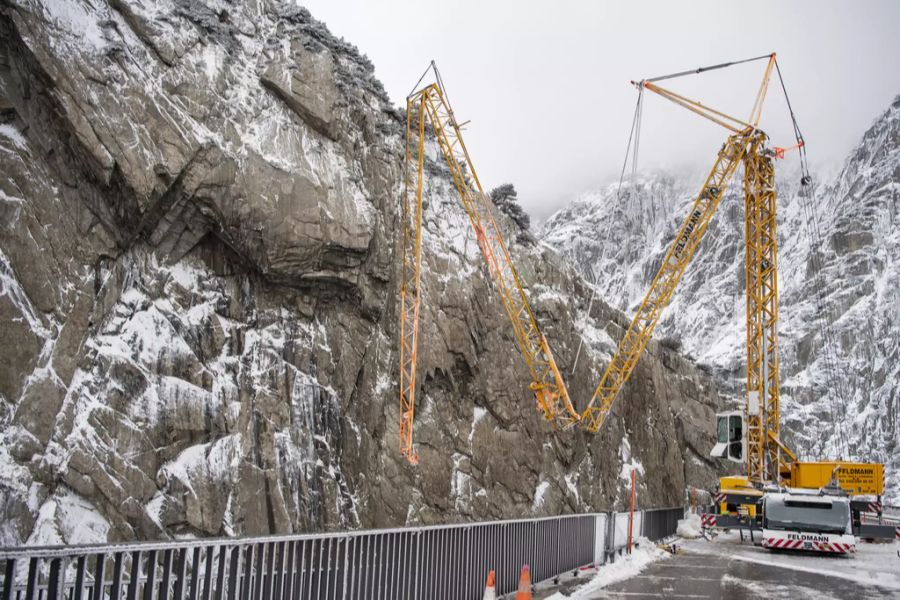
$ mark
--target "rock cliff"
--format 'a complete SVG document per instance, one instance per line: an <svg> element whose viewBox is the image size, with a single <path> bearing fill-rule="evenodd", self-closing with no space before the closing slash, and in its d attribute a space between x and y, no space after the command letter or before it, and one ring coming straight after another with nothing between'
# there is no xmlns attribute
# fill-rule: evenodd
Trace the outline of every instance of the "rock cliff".
<svg viewBox="0 0 900 600"><path fill-rule="evenodd" d="M677 353L652 343L602 435L552 430L534 409L523 364L436 147L430 150L417 438L422 462L414 469L401 461L397 447L397 234L404 117L390 104L367 59L293 3L159 0L17 0L0 6L0 335L0 545L292 532L485 519L615 508L625 503L623 469L640 468L639 504L678 505L687 485L711 485L715 466L706 459L718 396L712 381ZM588 310L589 290L573 268L501 214L517 264L563 368L570 369L580 341L586 345L570 384L576 398L588 397L626 321L599 300Z"/></svg>

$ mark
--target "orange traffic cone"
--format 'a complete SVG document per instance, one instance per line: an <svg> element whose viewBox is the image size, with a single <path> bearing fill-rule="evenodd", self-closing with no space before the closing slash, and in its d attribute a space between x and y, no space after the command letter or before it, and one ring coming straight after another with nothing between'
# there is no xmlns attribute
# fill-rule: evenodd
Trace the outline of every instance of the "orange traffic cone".
<svg viewBox="0 0 900 600"><path fill-rule="evenodd" d="M521 570L517 593L515 599L518 600L532 600L530 573L529 567L526 563Z"/></svg>
<svg viewBox="0 0 900 600"><path fill-rule="evenodd" d="M490 570L488 575L485 589L483 597L483 600L496 600L495 574L494 570Z"/></svg>

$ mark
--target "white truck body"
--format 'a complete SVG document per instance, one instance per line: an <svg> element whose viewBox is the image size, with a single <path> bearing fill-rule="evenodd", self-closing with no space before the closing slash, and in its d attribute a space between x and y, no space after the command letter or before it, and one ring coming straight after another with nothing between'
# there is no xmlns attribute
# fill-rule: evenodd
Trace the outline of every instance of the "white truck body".
<svg viewBox="0 0 900 600"><path fill-rule="evenodd" d="M824 494L807 491L790 490L782 493L766 493L763 503L763 525L762 546L771 550L795 550L842 554L853 554L856 550L856 539L852 532L850 505L849 497Z"/></svg>

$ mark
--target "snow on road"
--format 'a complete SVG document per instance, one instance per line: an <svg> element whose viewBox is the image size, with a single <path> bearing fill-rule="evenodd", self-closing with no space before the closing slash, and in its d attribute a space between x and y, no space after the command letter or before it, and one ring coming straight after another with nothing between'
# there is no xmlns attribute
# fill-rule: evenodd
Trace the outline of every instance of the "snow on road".
<svg viewBox="0 0 900 600"><path fill-rule="evenodd" d="M692 553L707 554L763 565L837 577L865 585L875 585L885 588L900 590L900 557L897 553L900 548L899 543L858 543L855 556L835 556L796 552L771 552L747 541L741 543L738 532L721 533L711 541L699 540L684 540L681 545L686 550Z"/></svg>
<svg viewBox="0 0 900 600"><path fill-rule="evenodd" d="M633 554L598 568L592 578L586 571L573 579L558 585L547 587L536 597L548 600L582 600L625 597L668 598L682 597L716 599L724 598L745 600L762 597L795 600L799 598L826 600L841 598L900 598L900 543L875 544L860 542L855 556L846 556L768 551L746 539L742 542L737 532L721 533L709 541L692 537L699 525L689 518L679 522L680 540L676 540L677 556L672 556L645 539Z"/></svg>
<svg viewBox="0 0 900 600"><path fill-rule="evenodd" d="M660 549L652 542L644 538L638 538L637 546L630 555L626 555L612 563L598 567L594 576L584 585L578 588L572 595L568 596L558 592L546 598L546 600L584 600L594 597L597 592L605 587L628 579L637 575L652 563L671 555Z"/></svg>

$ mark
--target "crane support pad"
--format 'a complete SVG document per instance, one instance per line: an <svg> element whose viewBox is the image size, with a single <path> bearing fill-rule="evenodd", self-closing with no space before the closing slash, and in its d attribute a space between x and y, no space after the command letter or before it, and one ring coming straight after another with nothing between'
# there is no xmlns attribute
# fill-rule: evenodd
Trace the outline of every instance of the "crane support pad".
<svg viewBox="0 0 900 600"><path fill-rule="evenodd" d="M704 515L701 517L713 517L709 519L702 518L701 521L706 528L729 529L759 529L759 527L753 527L753 520L737 515L721 514L715 515Z"/></svg>
<svg viewBox="0 0 900 600"><path fill-rule="evenodd" d="M858 526L854 526L854 534L858 537L866 539L891 540L895 538L897 529L894 525L866 524L865 523Z"/></svg>

